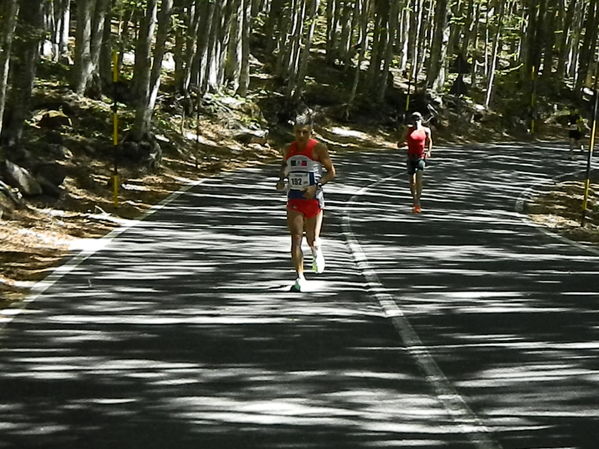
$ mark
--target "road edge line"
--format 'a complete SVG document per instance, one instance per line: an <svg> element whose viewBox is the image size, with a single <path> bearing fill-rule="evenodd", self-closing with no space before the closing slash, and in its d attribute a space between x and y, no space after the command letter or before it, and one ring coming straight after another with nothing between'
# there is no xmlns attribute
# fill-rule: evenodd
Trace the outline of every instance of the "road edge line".
<svg viewBox="0 0 599 449"><path fill-rule="evenodd" d="M77 267L88 258L105 248L113 240L121 234L134 227L146 219L166 206L180 196L195 187L214 177L209 177L196 180L184 185L178 190L173 192L161 201L152 206L137 218L132 220L127 220L125 224L120 225L98 239L100 244L91 249L83 249L73 255L65 256L65 262L52 269L48 275L41 280L36 282L30 289L28 295L23 299L0 310L0 332L16 318L20 315L36 300L58 281Z"/></svg>

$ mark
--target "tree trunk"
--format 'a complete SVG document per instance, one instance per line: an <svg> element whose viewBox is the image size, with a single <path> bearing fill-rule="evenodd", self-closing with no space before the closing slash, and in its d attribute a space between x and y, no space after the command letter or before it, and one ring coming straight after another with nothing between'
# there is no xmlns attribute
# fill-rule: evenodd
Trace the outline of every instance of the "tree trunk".
<svg viewBox="0 0 599 449"><path fill-rule="evenodd" d="M310 58L310 54L315 28L317 17L317 12L319 4L319 0L307 0L308 4L307 8L309 12L309 15L307 19L309 22L306 39L301 52L299 67L295 91L292 93L293 99L297 102L303 93L304 86Z"/></svg>
<svg viewBox="0 0 599 449"><path fill-rule="evenodd" d="M484 106L488 108L491 101L495 75L495 70L496 68L499 50L499 46L501 39L501 32L504 13L504 6L505 0L497 0L497 8L498 8L495 33L493 40L492 53L487 83L487 87Z"/></svg>
<svg viewBox="0 0 599 449"><path fill-rule="evenodd" d="M136 113L134 123L131 132L133 141L141 141L148 132L149 118L151 114L149 107L149 102L151 85L152 67L151 55L150 52L156 24L157 4L157 0L148 0L144 15L141 20L141 24L136 45L134 72L136 105Z"/></svg>
<svg viewBox="0 0 599 449"><path fill-rule="evenodd" d="M243 0L235 0L230 33L230 38L225 61L225 77L226 81L231 87L233 91L239 90L240 75L242 62L242 52L244 25L244 17Z"/></svg>
<svg viewBox="0 0 599 449"><path fill-rule="evenodd" d="M98 65L98 72L103 86L111 86L112 82L112 74L113 68L112 68L113 42L111 26L112 24L112 12L108 11L104 19L103 35L100 50Z"/></svg>
<svg viewBox="0 0 599 449"><path fill-rule="evenodd" d="M543 43L545 47L543 54L543 68L542 75L543 79L548 80L553 78L554 54L555 53L554 49L556 42L555 36L556 32L557 14L558 11L557 0L548 0L548 6L545 12L545 17L543 21L543 30L544 34Z"/></svg>
<svg viewBox="0 0 599 449"><path fill-rule="evenodd" d="M107 25L105 18L110 16L111 0L96 0L96 6L92 24L91 36L90 53L92 68L93 72L91 77L95 79L88 81L98 83L97 88L101 89L100 78L100 62L102 50L102 46L104 45L104 39L107 35L104 32L104 27L108 25L110 28L110 21ZM107 37L111 37L109 33ZM110 45L110 40L107 44Z"/></svg>
<svg viewBox="0 0 599 449"><path fill-rule="evenodd" d="M77 22L74 59L74 65L72 70L73 90L78 94L83 95L93 71L93 66L91 56L92 22L95 9L96 0L79 0L77 10Z"/></svg>
<svg viewBox="0 0 599 449"><path fill-rule="evenodd" d="M30 111L30 104L39 54L40 44L44 36L43 21L43 3L38 0L21 0L21 4L15 34L14 49L13 53L16 57L12 63L11 72L19 75L11 77L12 81L10 92L7 103L5 127L3 129L3 140L9 147L18 144L21 139L25 120Z"/></svg>
<svg viewBox="0 0 599 449"><path fill-rule="evenodd" d="M440 89L444 81L443 63L445 54L446 46L444 42L447 22L447 10L448 0L438 0L435 9L434 29L431 47L430 59L427 72L427 86L436 90Z"/></svg>
<svg viewBox="0 0 599 449"><path fill-rule="evenodd" d="M365 59L366 51L368 47L368 33L367 33L369 21L369 16L368 12L369 8L369 0L359 0L361 3L361 14L360 16L361 32L362 39L357 63L355 70L354 78L351 92L347 104L347 111L348 113L356 97L360 77L362 64Z"/></svg>
<svg viewBox="0 0 599 449"><path fill-rule="evenodd" d="M8 2L0 6L0 30L2 30L0 34L0 136L2 133L2 126L6 101L7 87L13 37L19 9L19 4L18 0L8 0Z"/></svg>
<svg viewBox="0 0 599 449"><path fill-rule="evenodd" d="M398 27L398 17L399 1L392 1L388 16L388 23L387 27L388 31L388 37L383 62L383 67L379 78L380 82L379 88L376 99L378 103L383 103L386 94L390 65L393 58L393 50L395 39L395 33Z"/></svg>
<svg viewBox="0 0 599 449"><path fill-rule="evenodd" d="M570 33L575 10L575 6L578 0L570 0L561 24L561 32L557 46L558 46L558 60L556 72L556 76L560 79L563 79L566 73L566 65L568 58L571 40Z"/></svg>
<svg viewBox="0 0 599 449"><path fill-rule="evenodd" d="M585 33L580 53L578 69L576 75L576 88L578 92L583 87L591 69L591 64L596 53L597 37L599 25L599 5L597 1L591 1L588 5L585 24Z"/></svg>
<svg viewBox="0 0 599 449"><path fill-rule="evenodd" d="M269 14L268 19L266 23L265 29L266 41L267 41L266 48L266 54L271 55L276 48L277 38L277 33L281 33L281 30L276 27L277 23L280 23L280 18L282 14L283 8L284 0L271 0L271 5Z"/></svg>
<svg viewBox="0 0 599 449"><path fill-rule="evenodd" d="M250 63L249 65L250 49L251 23L251 7L250 0L243 0L243 8L242 12L243 16L241 44L241 68L239 82L239 88L237 92L240 96L245 97L249 86L250 78Z"/></svg>

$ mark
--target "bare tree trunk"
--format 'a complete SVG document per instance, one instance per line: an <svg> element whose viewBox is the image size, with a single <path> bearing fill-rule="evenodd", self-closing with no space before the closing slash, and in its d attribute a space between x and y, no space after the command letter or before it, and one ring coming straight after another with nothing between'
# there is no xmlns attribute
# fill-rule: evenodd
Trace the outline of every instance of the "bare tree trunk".
<svg viewBox="0 0 599 449"><path fill-rule="evenodd" d="M89 80L93 71L93 65L91 57L92 22L95 9L96 0L81 0L78 2L77 15L77 22L75 46L74 65L72 70L73 88L76 93L82 95L86 88Z"/></svg>
<svg viewBox="0 0 599 449"><path fill-rule="evenodd" d="M233 11L230 34L230 38L225 61L225 78L228 85L229 83L233 91L237 91L239 88L240 76L242 61L242 35L244 31L244 17L243 0L235 0Z"/></svg>
<svg viewBox="0 0 599 449"><path fill-rule="evenodd" d="M543 31L544 37L543 41L544 45L543 65L542 77L546 80L553 78L554 53L554 49L556 42L555 36L556 34L556 28L558 8L557 0L548 0L548 4L545 13L545 17L543 21Z"/></svg>
<svg viewBox="0 0 599 449"><path fill-rule="evenodd" d="M7 113L2 139L9 146L16 145L21 139L25 120L30 111L30 104L39 54L40 43L44 35L43 22L43 3L38 0L21 0L21 4L15 34L16 38L14 44L12 54L16 56L11 67L11 72L19 75L11 77L12 81L10 92L6 106L5 113Z"/></svg>
<svg viewBox="0 0 599 449"><path fill-rule="evenodd" d="M575 6L578 0L569 0L568 6L566 10L565 14L561 23L561 32L558 43L558 60L556 72L556 76L560 79L564 79L566 68L566 64L568 57L571 39L570 32L575 10ZM559 10L563 12L563 9Z"/></svg>
<svg viewBox="0 0 599 449"><path fill-rule="evenodd" d="M502 23L504 15L504 6L505 0L497 0L498 5L497 6L498 10L497 15L495 34L493 40L493 45L489 71L487 82L487 87L484 106L488 108L491 101L495 75L495 71L497 63L501 37Z"/></svg>
<svg viewBox="0 0 599 449"><path fill-rule="evenodd" d="M174 0L162 0L160 12L158 16L158 26L152 66L148 106L150 112L149 116L151 120L161 82L161 73L163 64L164 56L166 52L166 45L170 32L170 21Z"/></svg>
<svg viewBox="0 0 599 449"><path fill-rule="evenodd" d="M427 86L438 90L444 82L443 64L446 46L444 40L447 22L447 10L448 0L438 0L436 4L435 10L434 29L431 47L431 53L427 73Z"/></svg>
<svg viewBox="0 0 599 449"><path fill-rule="evenodd" d="M379 78L380 80L380 84L377 96L378 103L383 103L387 89L387 81L388 83L390 65L393 58L393 50L395 39L395 34L398 27L398 17L399 1L392 1L388 16L388 23L387 27L388 31L388 39L387 39L382 71Z"/></svg>
<svg viewBox="0 0 599 449"><path fill-rule="evenodd" d="M141 24L136 45L134 72L136 104L136 112L134 124L131 131L131 134L134 141L138 141L142 140L148 131L149 118L151 114L149 107L152 65L150 52L154 35L154 30L156 25L157 5L157 0L148 0L144 15L141 20Z"/></svg>
<svg viewBox="0 0 599 449"><path fill-rule="evenodd" d="M307 19L309 22L306 39L301 52L299 67L295 91L292 93L294 100L298 101L303 93L304 84L310 58L310 54L315 28L317 16L317 12L320 0L307 0L309 13Z"/></svg>
<svg viewBox="0 0 599 449"><path fill-rule="evenodd" d="M1 134L6 100L8 77L10 67L10 63L12 44L19 8L19 4L18 0L7 0L9 2L0 6L0 30L3 30L0 34L0 136Z"/></svg>
<svg viewBox="0 0 599 449"><path fill-rule="evenodd" d="M596 1L591 1L588 5L585 24L585 31L584 38L580 52L578 69L576 75L576 89L579 90L583 87L591 69L591 64L596 53L597 37L599 26L599 3Z"/></svg>
<svg viewBox="0 0 599 449"><path fill-rule="evenodd" d="M362 39L357 64L355 70L354 78L351 92L347 104L347 112L351 108L356 96L359 83L362 63L364 62L367 48L368 48L368 33L367 33L369 21L369 0L359 0L361 3L361 12L360 16L361 32Z"/></svg>
<svg viewBox="0 0 599 449"><path fill-rule="evenodd" d="M326 58L328 63L333 63L336 57L335 53L336 49L337 31L338 4L338 0L327 0L326 19L327 27L326 34L327 32L326 47Z"/></svg>
<svg viewBox="0 0 599 449"><path fill-rule="evenodd" d="M251 7L250 0L243 0L243 9L242 14L243 14L241 46L242 50L241 55L241 69L239 81L239 88L237 92L240 96L245 97L249 86L250 78L250 64L249 66L250 48L251 22Z"/></svg>

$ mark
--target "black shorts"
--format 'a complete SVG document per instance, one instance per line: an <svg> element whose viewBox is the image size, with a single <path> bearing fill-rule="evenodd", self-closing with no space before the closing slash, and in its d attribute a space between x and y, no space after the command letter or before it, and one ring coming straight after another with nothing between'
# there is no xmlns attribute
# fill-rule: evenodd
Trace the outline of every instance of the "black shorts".
<svg viewBox="0 0 599 449"><path fill-rule="evenodd" d="M413 158L409 157L407 160L407 171L409 175L412 175L416 173L416 171L424 171L426 164L425 158Z"/></svg>
<svg viewBox="0 0 599 449"><path fill-rule="evenodd" d="M577 130L569 130L569 132L568 134L570 139L579 140L582 138L583 134L581 131Z"/></svg>

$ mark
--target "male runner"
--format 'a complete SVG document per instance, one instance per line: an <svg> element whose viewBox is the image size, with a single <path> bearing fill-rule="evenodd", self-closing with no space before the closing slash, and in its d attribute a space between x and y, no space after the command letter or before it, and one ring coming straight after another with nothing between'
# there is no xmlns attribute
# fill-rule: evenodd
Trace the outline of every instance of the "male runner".
<svg viewBox="0 0 599 449"><path fill-rule="evenodd" d="M407 170L409 178L410 189L413 199L413 204L412 213L418 213L422 212L420 200L423 186L423 174L426 164L426 158L431 156L432 146L432 137L430 129L422 124L423 118L419 112L414 112L410 117L410 123L405 131L404 136L398 143L398 148L403 148L407 143Z"/></svg>
<svg viewBox="0 0 599 449"><path fill-rule="evenodd" d="M325 262L319 237L323 220L324 198L322 186L333 179L336 174L334 166L325 145L312 138L312 125L311 118L307 115L301 115L296 118L294 126L295 141L286 147L280 171L279 179L276 186L277 190L285 190L285 177L288 181L287 223L291 238L291 259L297 275L295 283L292 287L292 291L301 291L305 286L306 281L304 275L302 243L304 232L313 257L312 270L317 273L323 273L325 266ZM327 170L323 176L323 168Z"/></svg>

